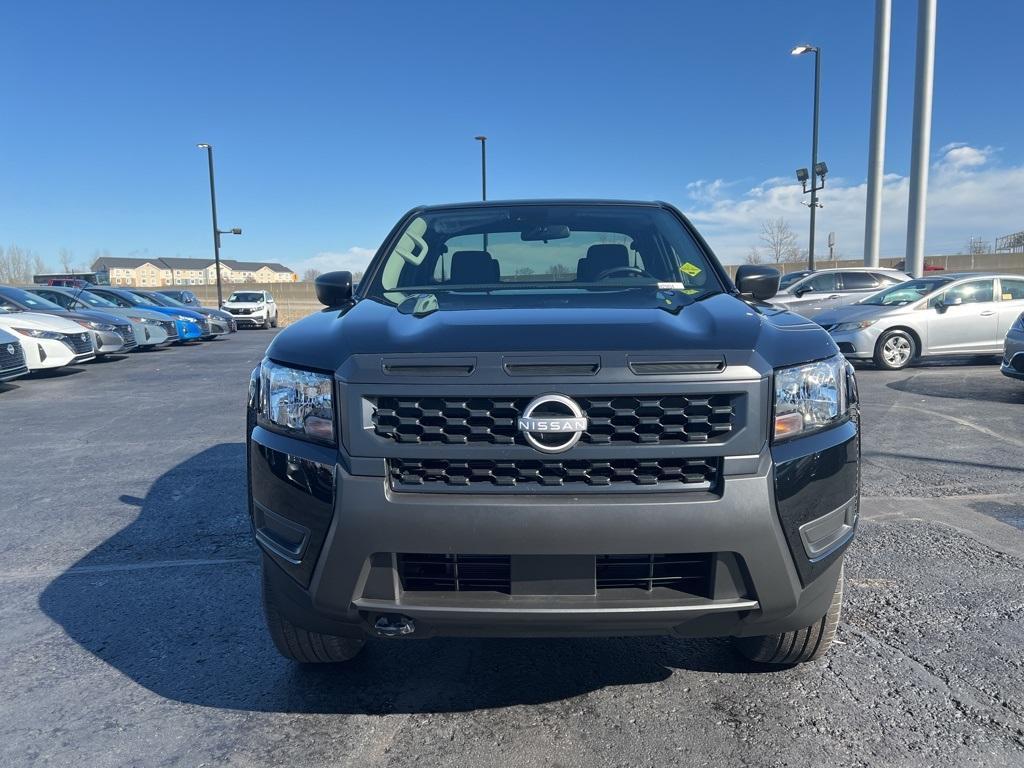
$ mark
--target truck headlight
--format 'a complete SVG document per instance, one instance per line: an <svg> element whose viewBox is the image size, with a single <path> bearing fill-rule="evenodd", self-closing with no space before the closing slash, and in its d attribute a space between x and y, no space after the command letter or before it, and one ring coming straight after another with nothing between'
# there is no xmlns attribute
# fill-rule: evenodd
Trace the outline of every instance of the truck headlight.
<svg viewBox="0 0 1024 768"><path fill-rule="evenodd" d="M777 441L791 437L810 433L832 426L847 416L850 400L847 383L849 365L841 355L826 360L775 370L775 383L774 439Z"/></svg>
<svg viewBox="0 0 1024 768"><path fill-rule="evenodd" d="M863 320L865 321L842 323L838 324L831 328L829 332L851 332L865 329L876 323L876 320Z"/></svg>
<svg viewBox="0 0 1024 768"><path fill-rule="evenodd" d="M333 399L333 377L325 374L291 368L264 360L261 366L258 417L261 422L273 429L304 438L333 445L335 441Z"/></svg>

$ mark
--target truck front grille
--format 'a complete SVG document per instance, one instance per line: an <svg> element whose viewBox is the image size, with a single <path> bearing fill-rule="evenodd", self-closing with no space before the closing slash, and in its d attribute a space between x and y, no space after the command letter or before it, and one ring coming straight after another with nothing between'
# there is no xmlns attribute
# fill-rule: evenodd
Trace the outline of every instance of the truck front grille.
<svg viewBox="0 0 1024 768"><path fill-rule="evenodd" d="M596 558L596 589L637 589L650 592L656 588L665 588L710 598L712 555L708 553L683 554L601 555Z"/></svg>
<svg viewBox="0 0 1024 768"><path fill-rule="evenodd" d="M394 459L389 461L389 471L394 486L406 488L445 487L561 487L574 485L585 486L671 486L689 490L710 488L716 483L720 469L720 460L712 458L653 458L647 459L578 460L486 460Z"/></svg>
<svg viewBox="0 0 1024 768"><path fill-rule="evenodd" d="M669 395L575 398L587 416L589 424L581 439L582 444L671 444L721 442L732 429L738 396L730 394L710 395ZM373 431L379 437L402 444L438 443L445 444L526 444L516 425L531 398L379 396L371 398Z"/></svg>
<svg viewBox="0 0 1024 768"><path fill-rule="evenodd" d="M398 573L404 591L442 591L447 592L488 591L509 594L511 590L511 576L510 557L506 555L424 554L398 553L397 558Z"/></svg>

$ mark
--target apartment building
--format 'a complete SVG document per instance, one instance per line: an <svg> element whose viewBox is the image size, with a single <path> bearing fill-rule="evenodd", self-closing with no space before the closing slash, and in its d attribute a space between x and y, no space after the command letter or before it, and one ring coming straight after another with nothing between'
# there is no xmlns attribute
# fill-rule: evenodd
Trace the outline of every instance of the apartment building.
<svg viewBox="0 0 1024 768"><path fill-rule="evenodd" d="M216 280L216 268L213 259L176 258L160 258L102 257L93 262L92 271L99 273L107 273L111 286L153 287L215 284ZM299 278L292 270L276 262L247 262L221 259L221 283L279 283L296 282Z"/></svg>

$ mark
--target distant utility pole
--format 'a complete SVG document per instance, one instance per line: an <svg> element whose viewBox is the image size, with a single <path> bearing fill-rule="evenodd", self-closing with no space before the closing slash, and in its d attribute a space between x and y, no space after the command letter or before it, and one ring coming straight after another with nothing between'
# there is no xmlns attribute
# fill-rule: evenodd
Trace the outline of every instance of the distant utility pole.
<svg viewBox="0 0 1024 768"><path fill-rule="evenodd" d="M829 250L829 258L833 263L833 267L837 267L836 258L836 241L835 232L829 232L827 241Z"/></svg>
<svg viewBox="0 0 1024 768"><path fill-rule="evenodd" d="M215 265L218 307L219 310L223 303L221 275L219 252L220 248L220 234L226 234L242 235L242 231L239 227L224 231L219 230L218 226L216 204L214 177L213 148L209 143L201 143L196 146L207 151L208 157L209 178L213 229L215 260Z"/></svg>
<svg viewBox="0 0 1024 768"><path fill-rule="evenodd" d="M864 264L870 267L879 267L879 260L881 211L884 164L890 41L891 0L876 0L872 97L864 249Z"/></svg>
<svg viewBox="0 0 1024 768"><path fill-rule="evenodd" d="M473 138L480 142L481 150L481 197L482 201L487 201L487 187L486 164L486 146L487 136L480 135Z"/></svg>
<svg viewBox="0 0 1024 768"><path fill-rule="evenodd" d="M937 0L919 0L917 31L913 131L906 253L906 267L913 277L923 276L927 193L931 130Z"/></svg>

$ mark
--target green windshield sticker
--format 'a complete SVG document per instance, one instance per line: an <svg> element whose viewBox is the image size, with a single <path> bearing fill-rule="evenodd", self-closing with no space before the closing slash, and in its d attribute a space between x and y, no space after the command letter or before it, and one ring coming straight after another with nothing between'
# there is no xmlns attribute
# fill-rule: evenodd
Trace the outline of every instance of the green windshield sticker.
<svg viewBox="0 0 1024 768"><path fill-rule="evenodd" d="M697 266L689 262L687 262L679 267L679 271L691 277L695 277L700 274L702 270Z"/></svg>
<svg viewBox="0 0 1024 768"><path fill-rule="evenodd" d="M698 289L689 288L691 289L686 289L682 292L688 295L693 295L699 293Z"/></svg>

